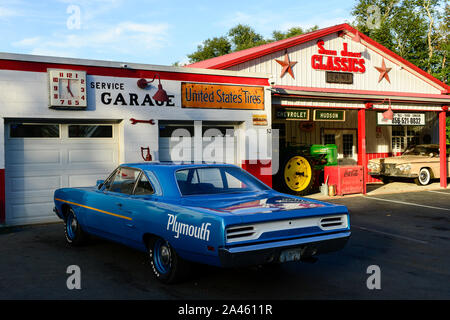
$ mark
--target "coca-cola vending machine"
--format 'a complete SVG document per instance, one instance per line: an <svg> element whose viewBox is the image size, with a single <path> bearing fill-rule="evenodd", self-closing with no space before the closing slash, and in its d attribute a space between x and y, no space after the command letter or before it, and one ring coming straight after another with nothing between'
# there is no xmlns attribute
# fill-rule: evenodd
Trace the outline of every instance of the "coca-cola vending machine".
<svg viewBox="0 0 450 320"><path fill-rule="evenodd" d="M364 184L363 173L363 166L326 166L324 169L324 175L325 183L328 178L328 186L335 185L336 195L343 195L350 194L363 193Z"/></svg>

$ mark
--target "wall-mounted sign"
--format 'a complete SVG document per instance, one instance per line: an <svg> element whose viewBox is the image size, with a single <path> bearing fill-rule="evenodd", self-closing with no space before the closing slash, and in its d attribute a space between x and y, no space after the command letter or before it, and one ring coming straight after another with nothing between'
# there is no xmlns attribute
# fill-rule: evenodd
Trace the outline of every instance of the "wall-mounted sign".
<svg viewBox="0 0 450 320"><path fill-rule="evenodd" d="M136 86L136 78L124 78L95 76L88 76L88 91L91 96L90 101L93 103L113 107L171 107L180 106L180 97L178 93L180 90L179 82L165 80L163 83L165 89L168 97L167 101L159 101L154 99L157 88L155 85L149 86L145 89L142 89ZM177 93L176 95L172 93Z"/></svg>
<svg viewBox="0 0 450 320"><path fill-rule="evenodd" d="M377 113L377 124L380 125L408 125L421 126L425 125L425 114L423 113L394 113L393 118L392 120L386 119L384 119L383 114L384 113L381 112Z"/></svg>
<svg viewBox="0 0 450 320"><path fill-rule="evenodd" d="M318 49L318 54L311 56L311 62L312 68L317 70L336 71L359 73L363 73L366 71L364 58L361 57L361 53L353 52L348 51L348 44L343 42L343 50L339 51L335 50L328 50L324 48L324 41L320 39L317 43Z"/></svg>
<svg viewBox="0 0 450 320"><path fill-rule="evenodd" d="M87 106L86 91L86 72L82 71L53 69L48 69L49 79L49 107L56 107L79 108L84 108Z"/></svg>
<svg viewBox="0 0 450 320"><path fill-rule="evenodd" d="M205 108L228 109L251 109L264 110L264 88L261 87L226 85L202 84L194 83L182 83L181 87L182 95L182 107L189 108Z"/></svg>
<svg viewBox="0 0 450 320"><path fill-rule="evenodd" d="M345 121L345 110L325 110L317 109L315 110L314 111L313 120L316 121Z"/></svg>
<svg viewBox="0 0 450 320"><path fill-rule="evenodd" d="M291 109L277 108L275 112L275 117L276 119L287 120L298 120L305 121L309 120L309 109Z"/></svg>
<svg viewBox="0 0 450 320"><path fill-rule="evenodd" d="M254 114L252 115L253 125L258 126L266 126L268 125L267 116L266 114Z"/></svg>
<svg viewBox="0 0 450 320"><path fill-rule="evenodd" d="M326 71L326 83L330 83L349 84L353 84L353 74L351 73L337 72Z"/></svg>

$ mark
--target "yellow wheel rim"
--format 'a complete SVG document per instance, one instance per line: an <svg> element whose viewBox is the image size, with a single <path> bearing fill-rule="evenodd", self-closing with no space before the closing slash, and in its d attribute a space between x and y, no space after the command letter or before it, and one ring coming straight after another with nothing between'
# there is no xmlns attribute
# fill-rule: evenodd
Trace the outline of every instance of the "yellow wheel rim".
<svg viewBox="0 0 450 320"><path fill-rule="evenodd" d="M295 156L290 158L285 166L284 175L285 182L290 189L294 191L299 192L307 188L312 178L312 168L307 159L301 156Z"/></svg>

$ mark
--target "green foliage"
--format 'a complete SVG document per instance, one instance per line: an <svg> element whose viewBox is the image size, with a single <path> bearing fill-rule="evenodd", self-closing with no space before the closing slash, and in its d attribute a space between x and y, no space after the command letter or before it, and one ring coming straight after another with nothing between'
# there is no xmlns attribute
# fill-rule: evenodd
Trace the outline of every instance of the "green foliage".
<svg viewBox="0 0 450 320"><path fill-rule="evenodd" d="M202 45L198 45L197 50L193 53L188 55L189 60L191 63L200 61L227 54L231 52L231 44L227 37L221 36L223 37L216 37L203 41Z"/></svg>
<svg viewBox="0 0 450 320"><path fill-rule="evenodd" d="M188 58L191 63L197 62L215 57L237 51L246 49L295 36L308 32L314 31L318 29L318 25L304 30L300 27L293 27L285 32L275 30L272 34L272 38L266 39L252 28L247 25L239 24L228 31L226 36L217 37L203 41L202 45L199 45L194 53L188 55Z"/></svg>
<svg viewBox="0 0 450 320"><path fill-rule="evenodd" d="M444 5L447 0L358 0L351 13L355 18L353 25L360 31L417 66L444 82L448 80L449 70L448 61L449 46L448 42L449 34L449 4Z"/></svg>
<svg viewBox="0 0 450 320"><path fill-rule="evenodd" d="M239 24L233 28L227 33L230 38L233 46L233 51L238 51L242 50L261 45L266 43L266 40L264 40L263 36L255 32L251 27L246 25Z"/></svg>
<svg viewBox="0 0 450 320"><path fill-rule="evenodd" d="M446 143L449 144L450 144L450 118L448 114L447 113L446 124Z"/></svg>
<svg viewBox="0 0 450 320"><path fill-rule="evenodd" d="M306 33L318 30L319 28L316 24L315 26L304 30L300 27L293 27L287 30L287 32L282 33L284 32L278 31L276 30L272 32L273 41L277 41L292 37Z"/></svg>

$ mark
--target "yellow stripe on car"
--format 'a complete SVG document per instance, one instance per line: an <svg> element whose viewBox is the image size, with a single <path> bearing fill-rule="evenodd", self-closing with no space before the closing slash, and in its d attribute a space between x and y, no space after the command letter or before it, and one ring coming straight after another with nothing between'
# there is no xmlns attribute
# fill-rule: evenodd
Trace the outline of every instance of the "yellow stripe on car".
<svg viewBox="0 0 450 320"><path fill-rule="evenodd" d="M132 220L132 218L125 216L124 216L109 212L99 209L87 206L69 201L56 198L55 199L55 200L66 203L78 206L85 208L103 213L117 217L128 220Z"/></svg>

